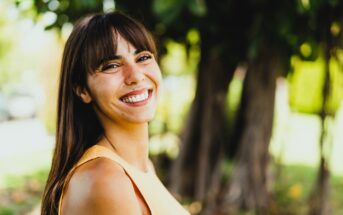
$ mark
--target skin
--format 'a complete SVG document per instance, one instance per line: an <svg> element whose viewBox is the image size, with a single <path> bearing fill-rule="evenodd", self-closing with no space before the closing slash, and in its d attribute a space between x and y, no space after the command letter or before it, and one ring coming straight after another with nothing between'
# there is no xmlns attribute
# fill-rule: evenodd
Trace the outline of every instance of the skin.
<svg viewBox="0 0 343 215"><path fill-rule="evenodd" d="M153 54L145 50L137 50L118 34L117 57L101 67L98 72L88 76L87 81L89 90L77 88L76 92L84 102L92 105L104 129L105 133L113 146L103 137L97 144L113 150L130 164L142 171L153 171L153 167L148 157L148 123L153 117L156 109L158 93L161 80L161 72ZM74 173L66 190L62 205L62 214L74 214L100 214L104 215L111 214L125 215L150 214L148 207L140 193L121 167L112 161L105 158L99 158L81 165ZM132 104L122 101L129 93L142 93L149 89L149 97L147 101Z"/></svg>

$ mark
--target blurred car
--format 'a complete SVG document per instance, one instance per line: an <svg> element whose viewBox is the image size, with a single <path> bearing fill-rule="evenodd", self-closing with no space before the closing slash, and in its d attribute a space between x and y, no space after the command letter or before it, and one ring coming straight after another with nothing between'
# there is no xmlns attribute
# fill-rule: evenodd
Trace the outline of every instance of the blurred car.
<svg viewBox="0 0 343 215"><path fill-rule="evenodd" d="M15 94L10 97L9 97L7 105L9 116L9 118L14 119L28 118L35 117L37 112L37 106L34 97L28 94Z"/></svg>

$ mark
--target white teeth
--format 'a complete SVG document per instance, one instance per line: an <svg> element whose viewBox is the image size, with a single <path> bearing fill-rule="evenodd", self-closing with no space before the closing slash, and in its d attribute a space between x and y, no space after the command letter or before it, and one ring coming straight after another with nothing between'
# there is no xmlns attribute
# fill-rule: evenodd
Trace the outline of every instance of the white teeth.
<svg viewBox="0 0 343 215"><path fill-rule="evenodd" d="M143 101L147 99L149 95L148 91L145 91L144 93L137 95L126 97L121 100L124 101L126 103L131 103Z"/></svg>

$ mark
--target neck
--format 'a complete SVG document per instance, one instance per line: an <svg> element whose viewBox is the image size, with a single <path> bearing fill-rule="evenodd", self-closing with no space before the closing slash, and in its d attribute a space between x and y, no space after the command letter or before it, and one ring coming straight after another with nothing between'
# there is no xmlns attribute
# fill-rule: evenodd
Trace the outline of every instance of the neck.
<svg viewBox="0 0 343 215"><path fill-rule="evenodd" d="M105 137L99 142L99 145L102 145L113 150L120 156L129 163L134 166L143 171L147 171L149 158L148 157L148 140L149 142L148 133L148 123L143 123L141 124L137 124L124 127L115 125L108 126L104 126L104 133Z"/></svg>

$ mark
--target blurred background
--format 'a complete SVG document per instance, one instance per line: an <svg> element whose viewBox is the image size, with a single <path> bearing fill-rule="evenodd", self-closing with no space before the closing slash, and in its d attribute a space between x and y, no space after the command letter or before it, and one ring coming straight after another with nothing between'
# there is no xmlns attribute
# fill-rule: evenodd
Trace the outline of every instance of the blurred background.
<svg viewBox="0 0 343 215"><path fill-rule="evenodd" d="M0 215L21 214L39 214L40 200L51 162L56 120L56 102L60 63L64 44L78 18L88 13L118 10L125 12L143 23L153 34L158 44L160 65L164 75L163 92L156 117L150 124L150 153L158 174L171 191L192 214L212 215L237 214L248 215L259 214L312 215L343 214L343 6L343 1L337 0L159 0L15 0L1 0L0 8Z"/></svg>

